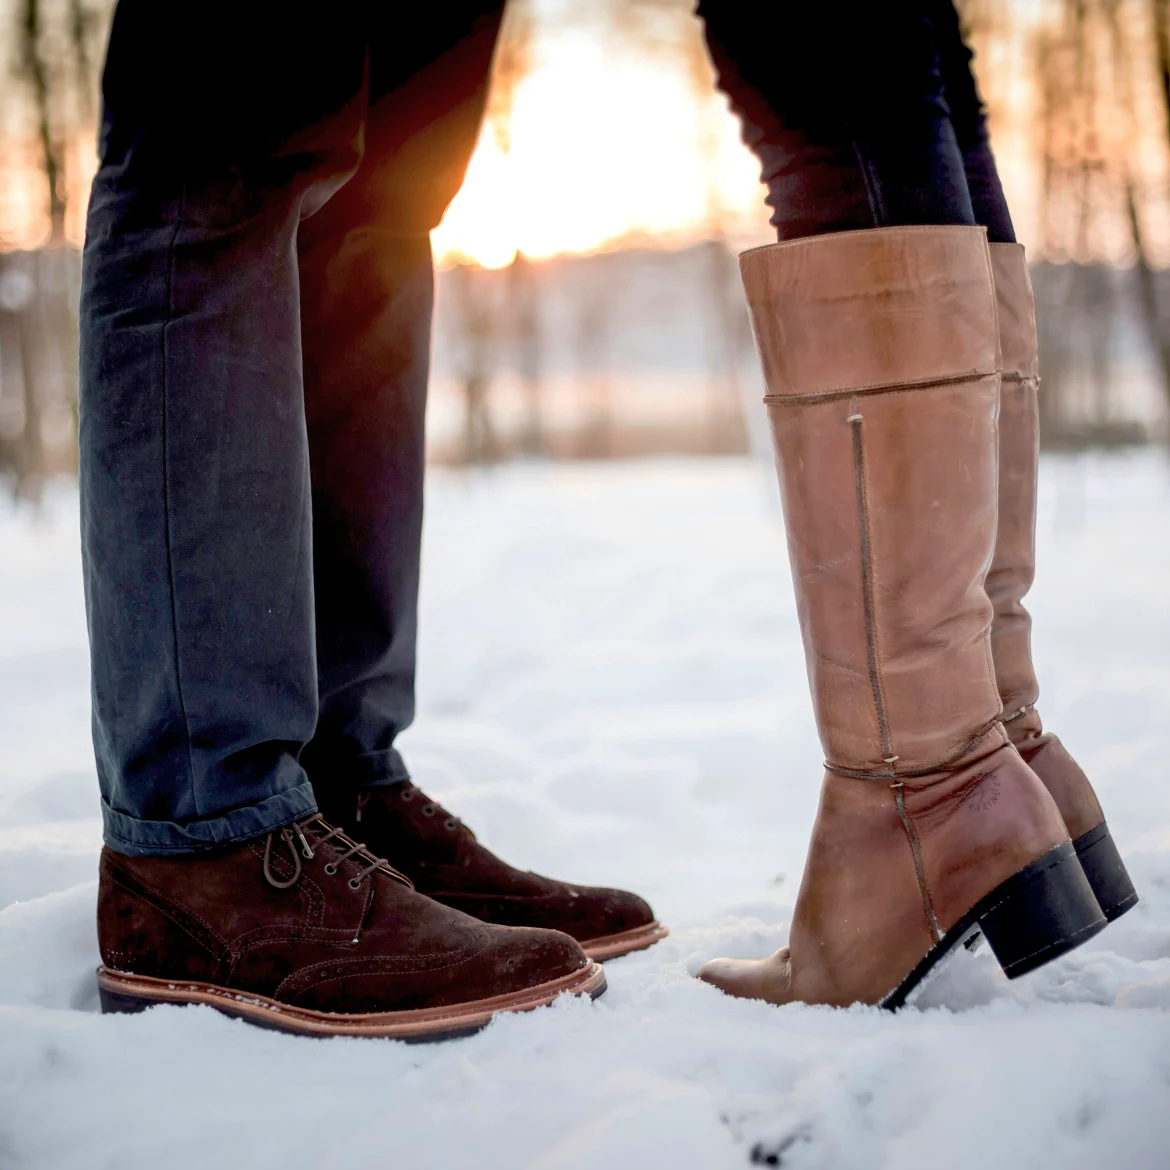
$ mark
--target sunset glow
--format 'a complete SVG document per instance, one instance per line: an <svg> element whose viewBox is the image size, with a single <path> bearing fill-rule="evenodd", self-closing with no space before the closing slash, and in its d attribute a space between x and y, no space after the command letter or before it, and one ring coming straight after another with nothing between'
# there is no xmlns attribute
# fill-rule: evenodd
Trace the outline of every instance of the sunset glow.
<svg viewBox="0 0 1170 1170"><path fill-rule="evenodd" d="M534 259L566 252L589 252L632 236L691 238L708 233L712 194L721 208L721 218L735 233L766 236L766 214L755 160L739 141L739 125L717 97L714 167L709 168L699 144L702 109L682 72L661 61L607 60L602 44L580 37L562 37L551 47L516 93L508 153L501 150L489 126L481 136L463 187L433 238L440 262L463 258L491 268L508 264L518 249Z"/></svg>
<svg viewBox="0 0 1170 1170"><path fill-rule="evenodd" d="M533 259L645 243L669 247L722 233L735 248L773 240L755 159L740 141L740 127L723 97L711 89L705 66L699 24L676 26L674 44L649 47L597 22L573 25L555 18L553 2L534 0L538 17L526 76L515 87L504 148L490 122L483 129L462 189L434 234L435 257L442 266L464 260L490 268L505 267L519 250ZM1026 35L996 40L993 51L977 56L977 68L996 83L983 87L992 97L992 135L1017 233L1035 252L1062 258L1068 246L1041 237L1043 167L1035 136L1041 119ZM0 164L0 250L36 248L49 239L48 200L28 108L6 110L10 145ZM1146 194L1167 188L1160 96L1146 77L1145 110L1136 128L1109 124L1098 145L1119 157L1128 157L1134 183ZM92 132L78 132L65 161L66 239L78 245L83 237L87 189L95 164ZM1077 246L1076 254L1128 264L1129 220L1119 212L1102 216L1092 240ZM1157 263L1170 263L1170 199L1146 197L1146 241ZM1029 13L1028 28L1035 26L1039 7L1020 2L1018 14Z"/></svg>

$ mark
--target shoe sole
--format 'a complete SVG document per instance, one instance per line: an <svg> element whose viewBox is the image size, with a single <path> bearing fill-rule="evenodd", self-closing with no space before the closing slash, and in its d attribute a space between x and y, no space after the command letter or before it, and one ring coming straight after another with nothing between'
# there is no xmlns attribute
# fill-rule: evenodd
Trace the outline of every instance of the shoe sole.
<svg viewBox="0 0 1170 1170"><path fill-rule="evenodd" d="M329 1013L300 1008L268 997L196 981L171 981L135 975L102 967L96 972L102 1013L137 1013L162 1004L184 1005L201 1004L261 1027L310 1036L361 1036L399 1039L414 1043L456 1038L481 1031L497 1013L527 1011L546 1006L564 994L597 998L607 989L603 968L592 962L579 971L517 992L439 1008L358 1014Z"/></svg>
<svg viewBox="0 0 1170 1170"><path fill-rule="evenodd" d="M1105 821L1073 841L1073 845L1091 888L1107 920L1114 921L1134 906L1139 899Z"/></svg>
<svg viewBox="0 0 1170 1170"><path fill-rule="evenodd" d="M649 924L622 932L579 942L588 958L598 961L612 959L633 952L646 949L667 937L670 933L668 928L656 921Z"/></svg>
<svg viewBox="0 0 1170 1170"><path fill-rule="evenodd" d="M995 888L962 917L924 957L897 988L880 1001L880 1006L894 1011L905 1005L939 963L961 943L973 949L982 934L1009 979L1017 979L1085 943L1108 925L1071 840L1054 847Z"/></svg>

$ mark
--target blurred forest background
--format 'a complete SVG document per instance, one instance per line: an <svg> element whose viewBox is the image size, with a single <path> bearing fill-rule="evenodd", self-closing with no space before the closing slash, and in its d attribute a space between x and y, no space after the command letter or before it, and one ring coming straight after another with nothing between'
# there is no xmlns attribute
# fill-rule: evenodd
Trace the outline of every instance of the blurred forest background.
<svg viewBox="0 0 1170 1170"><path fill-rule="evenodd" d="M431 459L460 463L492 462L518 455L603 458L658 452L733 453L761 441L760 386L735 261L737 250L772 238L750 158L714 81L690 0L511 0L499 51L488 119L464 189L434 238L440 267L433 398L428 426ZM1170 0L965 0L960 4L991 116L993 138L1019 232L1032 257L1042 341L1043 443L1060 448L1138 445L1170 439ZM79 255L98 118L98 82L113 0L0 0L0 476L17 495L36 498L46 477L75 467ZM590 226L571 208L550 207L542 222L524 210L525 158L544 160L561 116L586 118L619 154L605 180L607 214ZM541 93L570 58L621 72L628 90L670 100L666 133L683 163L647 179L620 160L637 158L638 143L621 142L623 116L596 109L588 87L562 112ZM596 88L618 89L599 72Z"/></svg>

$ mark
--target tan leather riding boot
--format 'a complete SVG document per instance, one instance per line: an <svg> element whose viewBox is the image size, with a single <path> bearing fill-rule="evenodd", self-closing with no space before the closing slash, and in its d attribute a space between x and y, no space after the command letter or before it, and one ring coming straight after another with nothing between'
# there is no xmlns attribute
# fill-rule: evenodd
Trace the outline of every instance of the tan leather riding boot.
<svg viewBox="0 0 1170 1170"><path fill-rule="evenodd" d="M822 794L787 947L763 961L716 959L699 976L732 994L782 1002L902 1004L943 955L981 930L1008 976L1021 975L1088 939L1105 925L1053 800L1010 743L1002 726L989 638L992 610L984 585L996 535L998 370L996 310L985 232L966 227L905 227L815 237L748 251L740 261L763 367L808 674L826 763Z"/></svg>
<svg viewBox="0 0 1170 1170"><path fill-rule="evenodd" d="M1039 690L1030 650L1031 618L1021 601L1034 579L1037 472L1038 468L1038 348L1033 296L1023 246L1016 244L992 244L990 250L997 299L1002 360L999 466L999 518L995 552L986 587L994 608L991 641L1004 727L1020 754L1048 788L1062 814L1077 853L1105 916L1112 921L1136 904L1137 895L1107 827L1100 804L1087 777L1058 739L1044 730L1036 706Z"/></svg>

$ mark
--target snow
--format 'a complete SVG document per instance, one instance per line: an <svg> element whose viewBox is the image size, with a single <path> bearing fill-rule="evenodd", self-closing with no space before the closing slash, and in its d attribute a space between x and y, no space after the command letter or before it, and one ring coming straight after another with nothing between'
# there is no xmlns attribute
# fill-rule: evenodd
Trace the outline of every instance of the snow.
<svg viewBox="0 0 1170 1170"><path fill-rule="evenodd" d="M595 1003L567 1001L524 1017L500 1017L480 1036L430 1047L371 1040L308 1040L261 1031L202 1008L161 1008L133 1018L96 1013L93 873L100 837L88 727L87 665L73 489L59 484L40 508L0 504L0 1169L217 1166L541 1170L733 1167L755 1162L796 1168L1165 1167L1170 1140L1170 698L1170 462L1152 452L1046 459L1043 473L1039 579L1032 597L1045 715L1093 776L1143 899L1137 909L1076 953L1010 985L985 955L959 957L929 990L928 1005L891 1016L873 1009L778 1008L728 999L690 976L703 960L720 953L763 955L783 943L821 773L773 484L751 460L680 460L431 473L425 548L419 719L402 744L420 783L454 808L508 859L572 879L625 885L646 894L675 933L660 946L609 964L609 992Z"/></svg>

